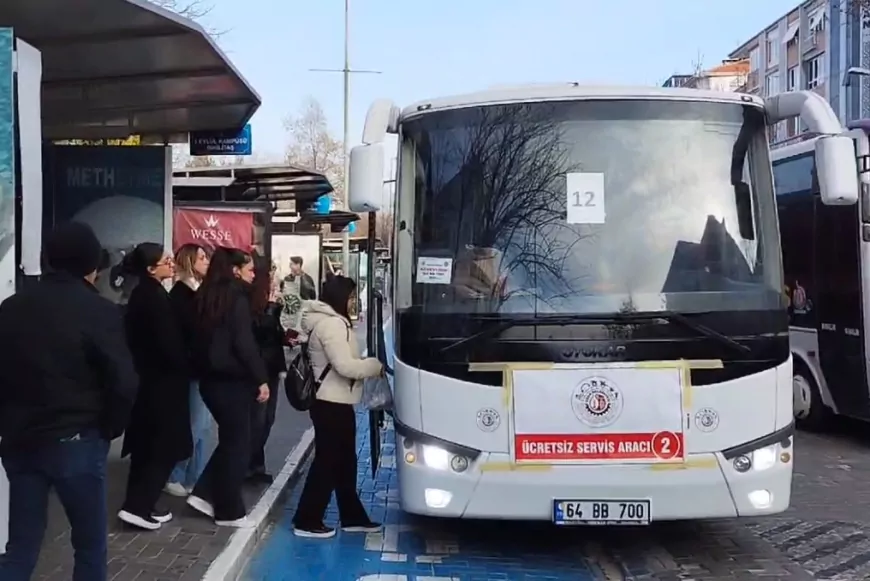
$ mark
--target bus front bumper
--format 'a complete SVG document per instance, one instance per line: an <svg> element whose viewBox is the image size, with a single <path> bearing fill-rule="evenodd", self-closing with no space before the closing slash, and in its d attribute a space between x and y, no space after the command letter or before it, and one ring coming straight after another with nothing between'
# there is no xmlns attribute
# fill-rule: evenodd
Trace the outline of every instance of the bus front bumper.
<svg viewBox="0 0 870 581"><path fill-rule="evenodd" d="M714 453L688 455L684 464L519 465L511 463L509 455L484 452L461 473L452 469L452 465L432 467L421 459L396 457L401 508L409 513L451 518L553 520L553 500L649 500L651 521L760 516L783 512L789 507L793 466L790 450L776 444L766 448L764 454L749 455L751 467L747 469L745 462Z"/></svg>

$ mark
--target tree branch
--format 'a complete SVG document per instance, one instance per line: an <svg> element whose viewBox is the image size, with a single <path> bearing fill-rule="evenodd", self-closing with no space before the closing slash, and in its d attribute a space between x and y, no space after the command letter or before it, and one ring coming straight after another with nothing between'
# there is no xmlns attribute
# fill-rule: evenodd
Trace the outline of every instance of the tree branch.
<svg viewBox="0 0 870 581"><path fill-rule="evenodd" d="M330 133L326 115L320 103L314 97L308 97L303 103L298 113L294 115L288 115L283 122L288 140L285 156L286 162L292 165L323 173L330 182L334 190L333 197L335 201L341 201L344 183L344 146L342 141L335 138Z"/></svg>
<svg viewBox="0 0 870 581"><path fill-rule="evenodd" d="M201 0L147 0L158 6L203 25L210 36L217 38L226 34L227 30L219 30L205 24L204 19L212 12L214 5Z"/></svg>

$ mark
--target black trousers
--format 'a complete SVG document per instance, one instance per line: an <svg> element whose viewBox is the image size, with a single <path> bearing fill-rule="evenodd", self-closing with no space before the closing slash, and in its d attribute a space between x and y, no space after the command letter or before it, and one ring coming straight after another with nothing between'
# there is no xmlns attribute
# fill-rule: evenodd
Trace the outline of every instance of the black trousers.
<svg viewBox="0 0 870 581"><path fill-rule="evenodd" d="M294 518L294 525L304 529L321 525L333 492L335 491L341 526L353 526L369 523L369 518L361 502L357 492L356 418L353 406L317 400L309 411L315 431L315 456L308 474Z"/></svg>
<svg viewBox="0 0 870 581"><path fill-rule="evenodd" d="M123 510L144 518L150 517L160 496L161 492L177 462L177 458L161 452L157 446L150 446L132 452L130 456L130 467L126 490L126 498L123 506Z"/></svg>
<svg viewBox="0 0 870 581"><path fill-rule="evenodd" d="M233 382L213 382L202 380L200 384L201 394L218 427L218 444L195 487L192 494L212 503L215 520L224 521L236 520L247 515L242 495L242 489L246 475L250 457L251 443L251 407L256 404L254 389L250 385Z"/></svg>
<svg viewBox="0 0 870 581"><path fill-rule="evenodd" d="M275 376L269 380L270 398L264 403L253 402L251 422L252 445L251 456L248 470L248 474L259 474L266 473L265 447L275 421L279 392L279 378Z"/></svg>

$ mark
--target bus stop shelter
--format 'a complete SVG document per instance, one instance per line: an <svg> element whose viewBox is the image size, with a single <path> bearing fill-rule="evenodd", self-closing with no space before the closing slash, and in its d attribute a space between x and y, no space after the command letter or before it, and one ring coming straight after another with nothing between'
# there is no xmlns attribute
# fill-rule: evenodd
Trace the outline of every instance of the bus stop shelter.
<svg viewBox="0 0 870 581"><path fill-rule="evenodd" d="M280 277L287 275L289 256L302 256L310 275L319 280L331 268L323 259L323 225L328 225L332 231L338 231L359 218L355 213L332 211L322 215L315 210L318 198L332 193L333 187L324 173L290 164L271 164L185 168L175 170L173 178L173 195L178 213L187 208L198 208L228 211L256 210L254 239L263 241L263 253L275 262Z"/></svg>
<svg viewBox="0 0 870 581"><path fill-rule="evenodd" d="M28 199L35 200L32 211L37 232L41 229L43 167L41 163L42 144L68 139L97 140L139 137L139 143L160 145L186 142L189 131L238 129L247 123L261 104L259 96L200 25L142 0L1 0L0 5L0 33L11 29L16 41L18 79L15 106L16 187L14 207L0 207L7 219L12 212L17 253L21 253L21 233L28 231ZM55 504L50 515L37 577L51 573L58 578L71 578L67 522ZM117 507L126 475L125 463L117 462L117 440L108 466L109 510ZM230 537L208 530L200 543L216 545L195 558L187 557L190 567L207 568L221 548L219 541ZM138 554L120 555L110 547L110 559L117 558L125 578L133 578L154 566L139 559ZM5 547L9 487L0 466L0 554ZM22 96L22 61L27 51L30 70L40 71L26 96ZM155 537L165 552L185 556L183 546L175 547L171 541ZM9 273L4 269L0 277L14 279L23 260L16 257ZM36 246L42 245L37 233ZM179 578L179 572L167 576Z"/></svg>
<svg viewBox="0 0 870 581"><path fill-rule="evenodd" d="M15 35L42 52L42 102L43 136L48 140L123 138L138 134L145 143L185 142L189 131L235 128L243 126L260 106L261 99L203 28L196 23L142 0L3 0L0 4L0 26L13 27Z"/></svg>

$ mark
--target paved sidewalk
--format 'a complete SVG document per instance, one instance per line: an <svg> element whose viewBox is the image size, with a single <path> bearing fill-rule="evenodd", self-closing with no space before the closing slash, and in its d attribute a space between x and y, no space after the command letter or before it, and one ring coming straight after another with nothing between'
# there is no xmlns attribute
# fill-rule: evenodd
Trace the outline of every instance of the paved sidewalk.
<svg viewBox="0 0 870 581"><path fill-rule="evenodd" d="M116 442L110 455L109 470L109 580L115 581L199 581L213 561L225 547L235 529L217 527L209 520L195 513L184 504L184 500L163 495L163 501L175 516L173 521L157 532L139 531L120 523L114 516L123 500L129 462L119 458L120 443ZM49 524L34 581L70 581L72 568L72 550L70 545L68 524L58 503L53 499L50 511ZM267 467L272 474L277 474L281 469L287 456L310 424L307 414L297 412L290 407L283 394L277 394L279 398L277 417L267 448ZM246 501L250 510L267 487L252 486L247 490Z"/></svg>

